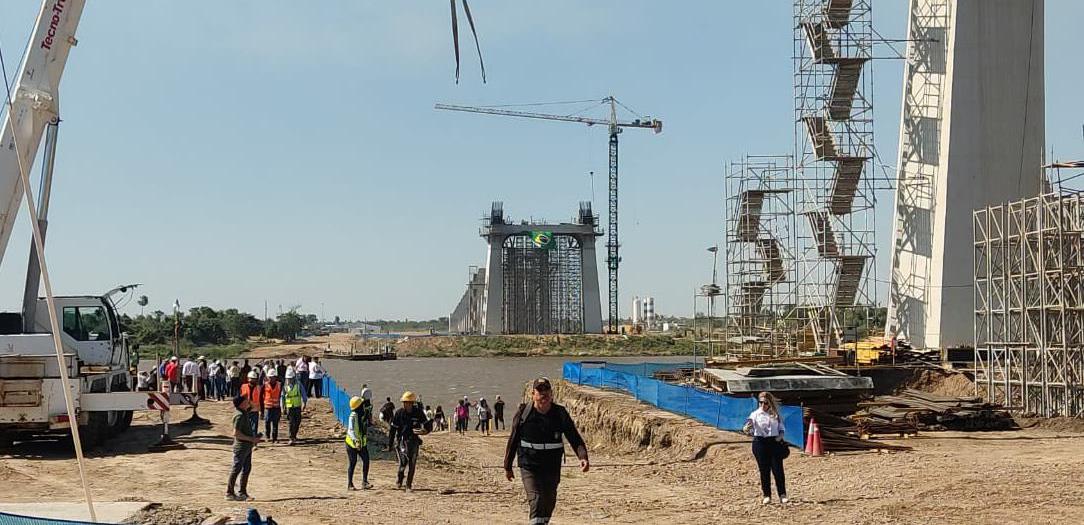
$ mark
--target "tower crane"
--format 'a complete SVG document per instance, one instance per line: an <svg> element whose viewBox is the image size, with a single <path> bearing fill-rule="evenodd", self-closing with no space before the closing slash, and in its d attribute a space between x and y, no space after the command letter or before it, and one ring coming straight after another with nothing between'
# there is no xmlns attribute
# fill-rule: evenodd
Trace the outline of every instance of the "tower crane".
<svg viewBox="0 0 1084 525"><path fill-rule="evenodd" d="M558 115L505 109L493 107L476 107L436 103L435 109L497 115L513 117L581 123L590 126L597 125L606 126L609 132L608 154L609 162L609 192L607 242L608 294L608 331L615 334L618 330L618 268L620 263L618 233L618 137L624 128L652 129L656 134L662 132L662 121L651 117L643 117L628 121L622 121L617 119L617 105L628 108L611 96L603 98L601 103L609 105L610 113L608 120L574 115Z"/></svg>

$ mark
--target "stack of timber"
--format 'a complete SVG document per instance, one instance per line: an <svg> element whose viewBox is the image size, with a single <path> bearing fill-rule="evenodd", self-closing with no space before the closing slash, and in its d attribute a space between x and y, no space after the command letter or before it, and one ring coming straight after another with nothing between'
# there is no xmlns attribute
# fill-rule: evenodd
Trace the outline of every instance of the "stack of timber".
<svg viewBox="0 0 1084 525"><path fill-rule="evenodd" d="M873 427L868 427L859 422L846 418L806 409L805 414L806 421L815 420L821 432L822 443L825 449L832 452L855 451L880 451L884 450L899 451L911 450L910 446L894 445L869 439L876 434L903 437L914 435L918 431L913 425L892 423Z"/></svg>
<svg viewBox="0 0 1084 525"><path fill-rule="evenodd" d="M958 397L944 396L916 390L906 390L899 394L890 396L878 396L873 401L861 403L863 410L853 416L853 421L871 428L881 425L900 425L909 424L920 430L1008 430L1016 428L1014 421L1007 410L1000 406L987 403L976 397Z"/></svg>

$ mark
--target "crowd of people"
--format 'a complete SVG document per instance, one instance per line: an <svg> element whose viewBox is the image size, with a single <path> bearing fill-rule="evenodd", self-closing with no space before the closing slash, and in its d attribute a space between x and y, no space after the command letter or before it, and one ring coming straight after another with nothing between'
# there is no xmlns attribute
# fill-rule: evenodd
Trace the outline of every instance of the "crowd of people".
<svg viewBox="0 0 1084 525"><path fill-rule="evenodd" d="M390 396L375 414L388 427L386 451L394 451L397 462L396 488L412 491L423 436L435 431L469 432L471 412L477 416L474 431L487 435L503 427L509 430L503 463L506 479L515 480L514 464L518 465L520 476L528 499L530 523L548 524L556 504L566 440L579 460L582 471L587 472L590 467L586 445L567 410L553 401L553 391L549 379L539 378L531 383L530 402L520 404L507 427L504 417L504 402L498 394L492 406L482 396L473 404L467 396L457 401L449 417L440 405L433 407L422 403L416 393L407 390L400 396L398 409ZM227 498L240 501L250 500L246 485L252 468L252 453L257 444L267 440L277 443L279 418L285 410L289 424L289 444L296 443L302 410L312 393L318 396L322 393L311 384L321 382L324 372L317 359L300 358L295 364L283 365L283 361L264 362L248 368L247 360L240 368L236 362L226 367L226 378L243 377L247 379L235 392L232 381L226 381L236 412L233 422L233 461L228 481ZM783 440L784 429L776 398L764 391L758 396L759 408L750 414L743 430L754 436L753 450L760 472L763 502L770 503L770 479L775 478L781 503L788 503L782 461L790 454ZM373 391L364 384L359 395L349 400L350 411L344 440L347 454L347 490L356 490L355 473L359 459L362 465L361 489L370 489L369 429L374 423ZM183 368L174 357L162 374L170 379L172 389L178 367L184 377ZM192 392L198 391L201 380L178 383ZM211 389L211 398L221 394L221 383ZM279 383L279 366L284 366L285 383ZM264 433L259 432L261 418L264 422Z"/></svg>
<svg viewBox="0 0 1084 525"><path fill-rule="evenodd" d="M207 400L222 401L239 395L242 387L251 374L255 373L260 384L266 384L273 373L282 380L291 371L303 389L307 397L323 398L323 381L326 371L318 357L303 356L296 360L274 359L260 360L251 365L248 359L231 361L215 359L209 361L204 355L181 358L174 356L166 361L159 361L154 369L137 373L137 388L141 391L161 391L195 393L201 401ZM162 388L163 381L169 388Z"/></svg>

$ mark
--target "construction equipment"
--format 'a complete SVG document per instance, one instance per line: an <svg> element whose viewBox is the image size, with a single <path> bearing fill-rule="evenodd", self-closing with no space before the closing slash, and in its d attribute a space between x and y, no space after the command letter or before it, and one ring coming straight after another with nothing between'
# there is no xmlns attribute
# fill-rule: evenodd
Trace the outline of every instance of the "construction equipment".
<svg viewBox="0 0 1084 525"><path fill-rule="evenodd" d="M37 149L48 129L38 202L34 215L36 230L27 273L22 313L0 313L0 446L8 443L23 434L67 433L73 424L79 425L83 447L90 446L129 427L133 410L168 410L169 395L132 391L136 358L119 326L117 312L111 296L132 290L136 285L124 285L101 295L53 297L46 279L46 298L38 298L39 281L48 274L37 258L44 245L59 117L59 85L70 49L78 43L74 36L84 5L84 0L44 1L12 90L4 98L6 111L0 141L0 259L6 250Z"/></svg>
<svg viewBox="0 0 1084 525"><path fill-rule="evenodd" d="M524 118L581 123L589 126L598 125L605 125L609 132L608 156L609 160L609 198L608 209L609 217L607 235L608 299L608 332L617 334L619 325L618 308L618 268L621 260L619 255L618 218L618 136L624 128L633 128L652 129L656 134L662 132L662 121L647 116L629 121L622 121L617 119L617 105L629 109L611 96L601 99L601 103L609 105L610 115L608 119L600 119L574 115L559 115L503 109L499 107L477 107L436 103L435 109L497 115Z"/></svg>

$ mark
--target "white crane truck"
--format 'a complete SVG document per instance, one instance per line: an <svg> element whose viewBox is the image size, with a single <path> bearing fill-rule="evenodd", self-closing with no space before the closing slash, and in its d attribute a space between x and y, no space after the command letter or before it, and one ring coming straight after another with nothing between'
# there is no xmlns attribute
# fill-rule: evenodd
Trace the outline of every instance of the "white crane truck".
<svg viewBox="0 0 1084 525"><path fill-rule="evenodd" d="M57 356L46 299L37 297L40 275L36 250L32 246L21 313L0 313L0 447L29 434L70 433L71 424L78 423L83 447L92 446L126 429L131 424L133 410L160 409L170 396L154 393L132 392L134 368L138 359L129 347L127 336L120 329L116 308L111 298L117 292L127 292L130 286L119 287L103 295L55 297L55 313L62 331L63 365ZM5 253L24 193L20 174L29 172L43 135L47 135L38 202L40 230L45 232L59 112L59 84L71 48L76 45L75 32L86 0L44 0L9 98L4 98L6 111L0 136L0 261ZM60 375L60 365L67 369L78 421L70 422Z"/></svg>

